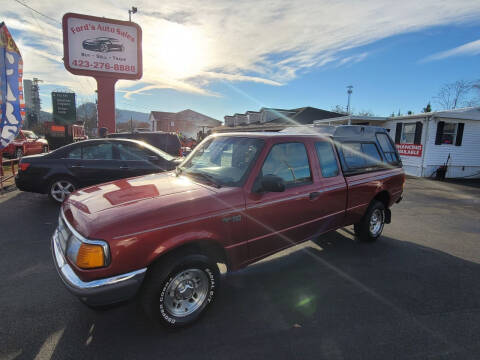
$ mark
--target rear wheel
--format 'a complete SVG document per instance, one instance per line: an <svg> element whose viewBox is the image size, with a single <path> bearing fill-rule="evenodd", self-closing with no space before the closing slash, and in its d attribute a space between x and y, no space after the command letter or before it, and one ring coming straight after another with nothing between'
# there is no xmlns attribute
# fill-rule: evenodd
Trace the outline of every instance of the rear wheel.
<svg viewBox="0 0 480 360"><path fill-rule="evenodd" d="M218 287L219 273L217 265L209 260L205 255L186 255L173 257L164 262L160 261L158 265L151 270L142 292L142 305L147 315L151 318L170 328L178 328L186 326L198 320L208 308L213 301Z"/></svg>
<svg viewBox="0 0 480 360"><path fill-rule="evenodd" d="M50 182L49 189L49 196L51 200L58 203L62 203L72 192L76 190L77 187L74 181L68 178L57 178Z"/></svg>
<svg viewBox="0 0 480 360"><path fill-rule="evenodd" d="M15 152L15 158L19 159L23 157L24 153L22 148L17 148Z"/></svg>
<svg viewBox="0 0 480 360"><path fill-rule="evenodd" d="M379 238L383 230L385 222L385 207L383 203L379 201L375 201L368 207L367 211L360 222L354 225L354 230L357 237L360 241L369 242L373 242Z"/></svg>

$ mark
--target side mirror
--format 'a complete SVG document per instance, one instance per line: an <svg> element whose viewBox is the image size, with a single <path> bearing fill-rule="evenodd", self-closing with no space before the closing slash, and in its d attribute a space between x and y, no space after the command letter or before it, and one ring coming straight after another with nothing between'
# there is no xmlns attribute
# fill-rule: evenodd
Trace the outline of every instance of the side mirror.
<svg viewBox="0 0 480 360"><path fill-rule="evenodd" d="M282 178L279 177L275 175L273 175L269 174L262 177L261 182L261 188L263 191L270 192L283 192L285 189L285 184Z"/></svg>

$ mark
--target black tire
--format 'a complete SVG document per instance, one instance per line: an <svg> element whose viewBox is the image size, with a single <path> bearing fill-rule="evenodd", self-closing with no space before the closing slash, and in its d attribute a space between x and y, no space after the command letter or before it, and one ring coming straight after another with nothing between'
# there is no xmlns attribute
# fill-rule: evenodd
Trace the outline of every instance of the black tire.
<svg viewBox="0 0 480 360"><path fill-rule="evenodd" d="M370 205L360 222L354 225L354 230L358 240L365 242L372 242L377 240L381 236L385 223L385 207L383 203L379 201L374 200ZM379 218L380 213L380 224L378 230L375 226L372 232L371 221L376 222L374 218Z"/></svg>
<svg viewBox="0 0 480 360"><path fill-rule="evenodd" d="M21 159L23 157L24 153L22 148L18 148L15 150L14 157L17 159Z"/></svg>
<svg viewBox="0 0 480 360"><path fill-rule="evenodd" d="M46 191L50 199L51 200L56 203L60 205L63 201L56 199L52 193L52 187L58 182L62 182L62 181L70 183L73 187L73 188L70 192L70 193L78 189L78 186L75 180L74 181L71 177L65 176L61 176L53 178L49 181L47 190Z"/></svg>
<svg viewBox="0 0 480 360"><path fill-rule="evenodd" d="M147 275L141 294L141 302L144 311L149 318L171 329L175 329L187 326L193 323L199 319L213 303L219 284L219 273L218 266L205 255L183 254L176 253L175 256L168 256L154 265ZM190 287L192 295L191 299L184 299L178 300L174 297L177 295L178 289L185 280L179 282L174 290L172 289L179 278L184 273L188 274L190 270L198 271L203 273L206 280L204 283L208 286L205 296L200 304L195 304L192 306L198 306L195 311L184 316L178 316L170 311L172 300L175 306L175 301L192 303L196 301L190 301L195 297L197 289ZM170 296L166 291L170 289L172 291Z"/></svg>

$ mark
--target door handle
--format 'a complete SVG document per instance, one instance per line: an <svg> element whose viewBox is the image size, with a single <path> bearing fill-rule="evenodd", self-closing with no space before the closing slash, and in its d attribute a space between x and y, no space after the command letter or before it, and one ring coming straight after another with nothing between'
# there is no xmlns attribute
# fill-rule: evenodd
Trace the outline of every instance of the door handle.
<svg viewBox="0 0 480 360"><path fill-rule="evenodd" d="M70 168L84 168L84 166L82 165L71 165Z"/></svg>
<svg viewBox="0 0 480 360"><path fill-rule="evenodd" d="M312 200L313 200L321 195L321 192L313 192L309 194L309 199Z"/></svg>
<svg viewBox="0 0 480 360"><path fill-rule="evenodd" d="M123 170L128 169L129 169L129 167L124 165L119 167L119 168Z"/></svg>

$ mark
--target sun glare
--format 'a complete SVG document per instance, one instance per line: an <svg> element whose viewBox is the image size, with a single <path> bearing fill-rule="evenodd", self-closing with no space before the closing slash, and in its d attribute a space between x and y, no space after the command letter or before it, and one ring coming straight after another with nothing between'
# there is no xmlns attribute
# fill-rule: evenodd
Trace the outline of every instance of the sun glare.
<svg viewBox="0 0 480 360"><path fill-rule="evenodd" d="M164 71L166 76L177 79L187 78L197 75L205 66L208 54L207 51L208 46L206 39L197 28L177 24L170 24L159 37L157 43L157 58L159 67Z"/></svg>

